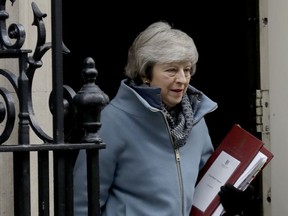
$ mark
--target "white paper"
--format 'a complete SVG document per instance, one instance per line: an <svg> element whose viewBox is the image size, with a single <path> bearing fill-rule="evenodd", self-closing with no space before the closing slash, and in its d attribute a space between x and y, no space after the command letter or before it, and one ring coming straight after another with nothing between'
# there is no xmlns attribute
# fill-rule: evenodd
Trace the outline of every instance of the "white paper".
<svg viewBox="0 0 288 216"><path fill-rule="evenodd" d="M220 190L220 187L224 185L231 176L236 169L240 163L240 161L223 151L222 151L212 165L205 174L196 186L194 196L194 203L193 205L203 212L205 212L207 208L216 196Z"/></svg>
<svg viewBox="0 0 288 216"><path fill-rule="evenodd" d="M235 183L234 186L242 190L245 190L247 187L255 177L262 168L266 162L268 158L266 155L259 151L252 161L242 174ZM213 212L212 216L220 216L224 213L224 209L222 205L223 204L219 204L215 211Z"/></svg>
<svg viewBox="0 0 288 216"><path fill-rule="evenodd" d="M223 204L219 204L218 206L211 216L220 216L224 213L224 209L222 205Z"/></svg>
<svg viewBox="0 0 288 216"><path fill-rule="evenodd" d="M247 187L255 177L262 168L263 166L266 162L268 158L266 155L259 151L247 168L245 170L243 173L235 183L234 186L242 190L245 190Z"/></svg>

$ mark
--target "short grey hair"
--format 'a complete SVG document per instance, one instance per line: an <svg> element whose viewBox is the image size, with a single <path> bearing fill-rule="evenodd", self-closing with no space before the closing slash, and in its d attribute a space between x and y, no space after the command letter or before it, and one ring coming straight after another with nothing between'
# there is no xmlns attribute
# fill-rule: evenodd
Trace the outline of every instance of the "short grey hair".
<svg viewBox="0 0 288 216"><path fill-rule="evenodd" d="M178 29L172 28L172 26L166 22L160 21L154 23L149 26L137 36L129 50L127 64L125 68L125 75L129 78L134 80L134 79L142 77L146 77L146 69L150 66L152 66L156 63L187 62L192 62L191 76L195 73L196 69L196 64L198 60L198 52L193 40L189 35L182 31Z"/></svg>

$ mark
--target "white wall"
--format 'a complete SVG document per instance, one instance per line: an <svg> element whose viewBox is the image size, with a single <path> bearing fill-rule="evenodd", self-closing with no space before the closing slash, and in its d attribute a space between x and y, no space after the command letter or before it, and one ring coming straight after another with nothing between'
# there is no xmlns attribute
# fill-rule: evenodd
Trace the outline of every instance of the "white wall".
<svg viewBox="0 0 288 216"><path fill-rule="evenodd" d="M11 6L11 1L6 1L6 10L9 14L9 18L7 20L7 27L12 23L19 23L24 26L26 33L26 38L24 46L21 48L33 50L29 56L33 54L36 45L37 35L36 26L32 26L33 20L34 18L31 5L32 1L36 3L42 13L46 13L48 16L42 20L44 20L46 28L46 42L51 42L51 11L50 7L51 3L50 1L36 0L27 0L23 1L17 1ZM35 114L39 123L44 131L52 137L52 116L49 111L48 100L52 85L52 74L51 70L52 66L51 57L51 51L48 51L42 59L43 65L35 74L33 81L32 91L33 97L33 103ZM0 216L9 216L13 215L13 184L11 184L13 180L12 176L13 172L12 163L12 153L1 153L0 160ZM38 216L38 202L37 198L38 192L37 183L37 169L35 160L37 159L35 152L32 152L31 165L31 184L32 194L31 198L32 206L32 216ZM13 144L17 144L18 119L18 99L14 90L7 80L0 76L0 86L7 88L12 95L16 103L17 117L16 115L15 129L13 130L13 134L5 144L6 145ZM0 59L0 69L6 69L18 75L18 61L7 59ZM30 142L34 144L41 143L43 142L31 131ZM2 127L1 123L0 130Z"/></svg>
<svg viewBox="0 0 288 216"><path fill-rule="evenodd" d="M274 153L274 157L271 163L271 212L265 212L265 215L278 216L284 216L288 215L288 189L287 185L288 181L288 174L287 170L288 164L288 117L287 113L288 109L288 0L260 0L261 18L266 17L268 18L268 24L264 27L260 22L261 56L262 88L269 89L270 100L269 105L270 112L269 116L270 124L269 122L270 134L263 137L268 141L270 140L271 151Z"/></svg>

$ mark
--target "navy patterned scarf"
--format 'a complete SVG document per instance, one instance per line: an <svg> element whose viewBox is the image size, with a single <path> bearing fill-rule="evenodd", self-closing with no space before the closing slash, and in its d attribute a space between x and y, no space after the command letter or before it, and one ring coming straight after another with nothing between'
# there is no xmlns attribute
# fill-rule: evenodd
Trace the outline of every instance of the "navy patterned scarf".
<svg viewBox="0 0 288 216"><path fill-rule="evenodd" d="M186 144L186 139L192 128L192 124L193 118L192 120L193 113L192 109L191 104L187 95L186 93L182 98L181 105L177 106L171 110L168 111L166 105L162 103L164 105L163 106L162 110L169 124L171 130L171 134L173 138L174 144L174 149L180 148Z"/></svg>
<svg viewBox="0 0 288 216"><path fill-rule="evenodd" d="M177 105L177 106L173 108L168 110L166 105L162 102L160 102L162 111L164 114L168 122L173 140L174 142L174 149L180 148L186 144L186 140L192 128L193 116L193 112L192 108L191 103L187 94L185 94L182 99L181 103ZM149 94L145 94L144 95L145 89L151 88L151 87L145 84L139 85L139 86L132 80L131 79L129 85L134 89L148 102L150 101L149 98Z"/></svg>

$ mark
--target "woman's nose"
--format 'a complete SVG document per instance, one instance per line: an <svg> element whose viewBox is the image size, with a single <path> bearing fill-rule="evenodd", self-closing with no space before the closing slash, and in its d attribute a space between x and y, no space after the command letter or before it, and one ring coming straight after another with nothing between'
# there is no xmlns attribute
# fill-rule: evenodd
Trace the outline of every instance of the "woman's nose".
<svg viewBox="0 0 288 216"><path fill-rule="evenodd" d="M185 75L185 71L181 69L176 73L176 81L179 82L186 83L187 81L187 77Z"/></svg>

